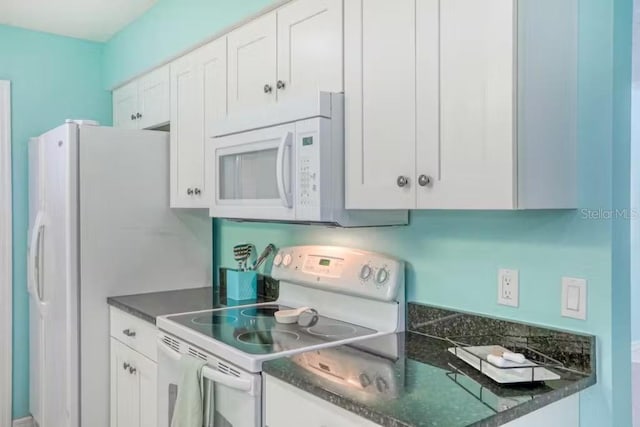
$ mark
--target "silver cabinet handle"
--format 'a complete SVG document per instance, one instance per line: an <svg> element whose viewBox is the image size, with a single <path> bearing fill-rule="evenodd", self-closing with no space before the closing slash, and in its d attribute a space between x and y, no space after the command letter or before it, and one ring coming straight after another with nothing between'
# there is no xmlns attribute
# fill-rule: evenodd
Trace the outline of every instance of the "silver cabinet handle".
<svg viewBox="0 0 640 427"><path fill-rule="evenodd" d="M122 331L125 336L130 337L134 337L136 336L136 332L131 330L132 329L126 329Z"/></svg>
<svg viewBox="0 0 640 427"><path fill-rule="evenodd" d="M280 90L284 90L286 87L286 85L284 81L280 80L277 83L277 88Z"/></svg>
<svg viewBox="0 0 640 427"><path fill-rule="evenodd" d="M188 188L187 191L187 195L191 196L192 195L194 194L194 190L192 188Z"/></svg>
<svg viewBox="0 0 640 427"><path fill-rule="evenodd" d="M134 114L131 115L131 120L136 120L136 115Z"/></svg>
<svg viewBox="0 0 640 427"><path fill-rule="evenodd" d="M432 181L432 178L428 176L423 174L418 177L418 182L420 186L425 187L431 185Z"/></svg>
<svg viewBox="0 0 640 427"><path fill-rule="evenodd" d="M132 366L130 366L129 369L129 373L131 374L135 374L137 370L137 369Z"/></svg>
<svg viewBox="0 0 640 427"><path fill-rule="evenodd" d="M137 120L138 119L141 119L142 118L142 114L138 112L136 115Z"/></svg>
<svg viewBox="0 0 640 427"><path fill-rule="evenodd" d="M129 364L125 362L124 364L123 362L123 368L125 371L129 369L130 368L130 364Z"/></svg>
<svg viewBox="0 0 640 427"><path fill-rule="evenodd" d="M201 194L201 190L198 188L197 187L194 191L195 196L196 195L200 195Z"/></svg>
<svg viewBox="0 0 640 427"><path fill-rule="evenodd" d="M264 93L268 94L272 92L273 89L271 85L267 84L264 87Z"/></svg>
<svg viewBox="0 0 640 427"><path fill-rule="evenodd" d="M402 188L408 185L409 184L409 180L407 177L403 176L399 176L397 179L397 183L398 187Z"/></svg>

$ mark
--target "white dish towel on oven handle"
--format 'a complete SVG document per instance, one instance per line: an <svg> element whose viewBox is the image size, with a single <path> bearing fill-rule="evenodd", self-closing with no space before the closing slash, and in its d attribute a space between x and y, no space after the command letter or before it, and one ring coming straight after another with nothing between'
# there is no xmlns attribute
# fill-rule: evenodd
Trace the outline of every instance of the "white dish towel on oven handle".
<svg viewBox="0 0 640 427"><path fill-rule="evenodd" d="M179 388L172 420L171 427L203 427L203 407L202 370L206 363L205 361L186 355L182 355L180 362L182 372L182 376Z"/></svg>

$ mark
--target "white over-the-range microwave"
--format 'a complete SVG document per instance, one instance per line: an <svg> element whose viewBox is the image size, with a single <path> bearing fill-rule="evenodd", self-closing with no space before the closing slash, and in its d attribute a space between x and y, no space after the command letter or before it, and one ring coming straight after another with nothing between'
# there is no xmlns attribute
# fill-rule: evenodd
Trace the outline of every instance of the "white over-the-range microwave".
<svg viewBox="0 0 640 427"><path fill-rule="evenodd" d="M408 211L345 210L344 94L320 92L316 96L282 104L278 104L216 122L213 127L215 132L209 147L209 161L215 162L214 177L215 196L210 211L212 217L251 221L271 221L330 225L348 227L403 225L408 223Z"/></svg>

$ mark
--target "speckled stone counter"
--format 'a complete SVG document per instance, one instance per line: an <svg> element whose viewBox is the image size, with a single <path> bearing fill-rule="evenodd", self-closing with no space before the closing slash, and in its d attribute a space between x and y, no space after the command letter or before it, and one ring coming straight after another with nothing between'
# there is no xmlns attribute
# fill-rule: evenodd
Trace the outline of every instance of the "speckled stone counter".
<svg viewBox="0 0 640 427"><path fill-rule="evenodd" d="M226 292L225 269L222 269L220 275L220 283L217 289L210 287L130 295L110 297L106 300L108 304L151 323L155 324L158 316L214 309L241 304L268 302L277 299L279 288L279 281L258 274L258 300L246 301L235 301L227 299Z"/></svg>
<svg viewBox="0 0 640 427"><path fill-rule="evenodd" d="M211 309L224 307L217 298L212 287L199 288L183 290L160 292L124 296L112 297L108 298L107 303L134 316L138 317L151 323L155 324L158 316L196 311Z"/></svg>
<svg viewBox="0 0 640 427"><path fill-rule="evenodd" d="M412 331L352 345L306 353L265 363L262 371L272 376L383 426L395 427L434 426L498 426L534 411L595 384L595 337L515 323L421 305L409 304L408 326ZM453 345L448 339L473 345L501 344L528 354L532 351L542 352L562 364L566 369L551 369L562 378L552 381L513 385L500 385L446 351Z"/></svg>

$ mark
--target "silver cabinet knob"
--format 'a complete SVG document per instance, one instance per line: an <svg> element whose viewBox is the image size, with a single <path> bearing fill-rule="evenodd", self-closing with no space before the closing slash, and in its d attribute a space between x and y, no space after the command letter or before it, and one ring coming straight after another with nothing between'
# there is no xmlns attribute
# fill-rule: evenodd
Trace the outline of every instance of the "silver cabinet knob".
<svg viewBox="0 0 640 427"><path fill-rule="evenodd" d="M187 191L187 195L191 196L192 195L194 194L194 190L192 188L188 188Z"/></svg>
<svg viewBox="0 0 640 427"><path fill-rule="evenodd" d="M272 92L273 89L271 85L267 84L264 87L264 93L268 94Z"/></svg>
<svg viewBox="0 0 640 427"><path fill-rule="evenodd" d="M428 176L423 174L418 177L418 181L419 185L423 187L428 186L432 184L432 178Z"/></svg>
<svg viewBox="0 0 640 427"><path fill-rule="evenodd" d="M138 119L142 118L142 114L141 113L137 113L136 116L137 120Z"/></svg>
<svg viewBox="0 0 640 427"><path fill-rule="evenodd" d="M124 331L123 329L123 334L128 337L134 337L136 336L136 332L131 330L132 329L125 329Z"/></svg>
<svg viewBox="0 0 640 427"><path fill-rule="evenodd" d="M194 191L194 194L199 196L200 194L201 196L201 190L198 188L197 187Z"/></svg>
<svg viewBox="0 0 640 427"><path fill-rule="evenodd" d="M280 80L277 83L277 88L280 90L282 90L286 88L286 85L284 81Z"/></svg>
<svg viewBox="0 0 640 427"><path fill-rule="evenodd" d="M131 120L136 120L136 115L134 114L131 115Z"/></svg>
<svg viewBox="0 0 640 427"><path fill-rule="evenodd" d="M397 183L398 187L402 188L408 185L409 184L409 180L407 177L403 176L399 176L397 179Z"/></svg>
<svg viewBox="0 0 640 427"><path fill-rule="evenodd" d="M130 364L129 364L125 362L124 364L123 362L123 368L125 371L129 369L130 368Z"/></svg>
<svg viewBox="0 0 640 427"><path fill-rule="evenodd" d="M132 366L130 366L129 369L129 373L131 374L135 374L137 370L137 369Z"/></svg>

